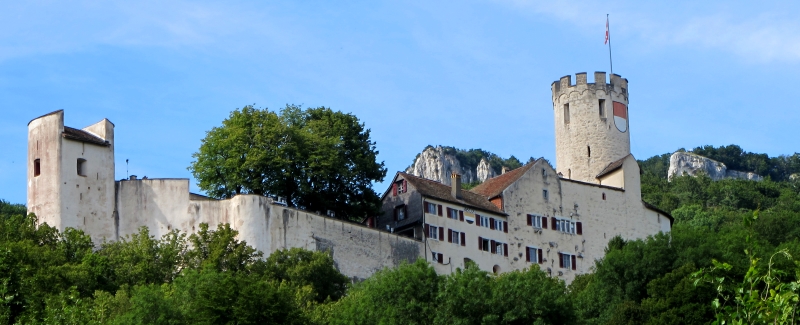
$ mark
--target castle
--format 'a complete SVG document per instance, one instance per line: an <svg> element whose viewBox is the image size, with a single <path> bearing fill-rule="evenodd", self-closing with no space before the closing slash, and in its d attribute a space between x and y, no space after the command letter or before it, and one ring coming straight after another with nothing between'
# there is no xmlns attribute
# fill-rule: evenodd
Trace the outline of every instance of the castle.
<svg viewBox="0 0 800 325"><path fill-rule="evenodd" d="M672 217L641 200L639 168L630 151L627 80L615 74L607 85L605 73L597 72L594 83L588 83L585 73L578 73L576 85L566 76L553 83L552 90L556 131L556 169L543 158L488 180L470 191L460 189L460 175L453 174L451 186L398 172L383 195L383 214L358 224L288 207L263 196L239 195L227 200L217 200L189 192L189 179L114 179L114 124L106 119L80 130L64 126L64 111L56 111L34 119L28 124L28 165L27 208L43 222L62 230L68 227L84 230L97 242L118 240L146 226L152 235L159 237L173 230L194 234L201 222L213 227L226 223L239 232L239 238L267 255L279 249L297 247L331 252L339 271L355 280L366 278L378 270L423 258L430 262L439 273L448 273L471 262L488 271L501 272L538 266L553 275L570 282L578 274L589 272L594 260L602 257L608 241L617 234L629 240L671 230Z"/></svg>

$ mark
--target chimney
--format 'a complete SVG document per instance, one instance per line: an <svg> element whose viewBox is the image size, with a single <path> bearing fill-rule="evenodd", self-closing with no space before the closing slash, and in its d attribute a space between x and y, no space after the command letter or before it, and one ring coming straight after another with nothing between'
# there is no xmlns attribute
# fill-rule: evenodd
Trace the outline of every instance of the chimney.
<svg viewBox="0 0 800 325"><path fill-rule="evenodd" d="M451 193L454 198L461 199L461 175L455 172L451 172Z"/></svg>
<svg viewBox="0 0 800 325"><path fill-rule="evenodd" d="M501 171L501 175L507 173L509 171L508 167L504 166L502 166Z"/></svg>

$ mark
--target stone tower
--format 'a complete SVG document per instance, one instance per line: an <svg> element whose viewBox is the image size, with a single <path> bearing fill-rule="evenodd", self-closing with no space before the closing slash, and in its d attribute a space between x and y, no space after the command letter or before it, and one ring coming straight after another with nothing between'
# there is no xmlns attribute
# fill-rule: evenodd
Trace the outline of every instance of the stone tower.
<svg viewBox="0 0 800 325"><path fill-rule="evenodd" d="M83 230L90 234L95 243L100 243L103 239L112 240L116 239L114 233L109 232L115 225L114 133L114 126L107 118L82 129L71 128L64 125L64 111L59 110L34 119L28 125L28 145L27 204L28 212L37 214L39 224L45 223L62 231L69 227Z"/></svg>
<svg viewBox="0 0 800 325"><path fill-rule="evenodd" d="M556 154L556 170L566 178L592 183L598 183L596 176L611 163L630 155L630 135L628 121L628 81L615 74L611 74L611 84L606 84L606 72L594 72L594 83L588 83L586 73L576 73L576 84L572 84L570 75L565 76L551 85L555 124Z"/></svg>

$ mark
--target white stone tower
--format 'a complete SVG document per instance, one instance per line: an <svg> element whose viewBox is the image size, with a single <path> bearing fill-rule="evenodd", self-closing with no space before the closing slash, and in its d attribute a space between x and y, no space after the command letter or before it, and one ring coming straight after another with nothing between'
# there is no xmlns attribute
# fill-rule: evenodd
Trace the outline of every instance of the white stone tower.
<svg viewBox="0 0 800 325"><path fill-rule="evenodd" d="M46 223L62 231L68 227L84 230L91 235L95 243L100 243L103 239L115 240L115 234L111 232L115 227L114 206L115 202L114 145L114 126L107 118L83 129L77 129L64 126L64 111L59 110L34 119L28 125L28 138L27 207L29 213L35 213L39 219L39 223Z"/></svg>
<svg viewBox="0 0 800 325"><path fill-rule="evenodd" d="M588 83L586 73L576 73L576 84L571 84L571 76L567 75L551 85L555 122L556 154L556 170L566 178L592 183L598 183L596 176L610 164L623 158L630 154L630 134L628 122L628 81L615 74L611 74L611 84L606 84L606 72L595 72L594 77L595 83Z"/></svg>

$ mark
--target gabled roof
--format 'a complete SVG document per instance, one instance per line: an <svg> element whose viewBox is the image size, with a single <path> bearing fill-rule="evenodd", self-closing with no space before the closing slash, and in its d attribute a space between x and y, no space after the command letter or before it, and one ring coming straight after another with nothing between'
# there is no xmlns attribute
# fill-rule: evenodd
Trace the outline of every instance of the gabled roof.
<svg viewBox="0 0 800 325"><path fill-rule="evenodd" d="M462 199L458 199L452 196L451 191L451 186L438 182L422 178L402 172L398 172L398 175L402 175L404 179L412 185L423 196L435 199L467 206L480 210L505 215L498 207L493 204L485 197L469 191L463 190L461 192Z"/></svg>
<svg viewBox="0 0 800 325"><path fill-rule="evenodd" d="M600 178L622 167L625 159L629 156L631 156L631 154L629 154L624 157L607 165L596 177L596 178Z"/></svg>
<svg viewBox="0 0 800 325"><path fill-rule="evenodd" d="M535 161L515 169L507 172L501 175L488 179L471 190L471 192L478 194L490 199L499 195L509 186L517 180L534 165Z"/></svg>
<svg viewBox="0 0 800 325"><path fill-rule="evenodd" d="M65 126L64 127L64 131L62 134L63 137L67 139L93 144L104 146L109 146L108 142L86 131Z"/></svg>

